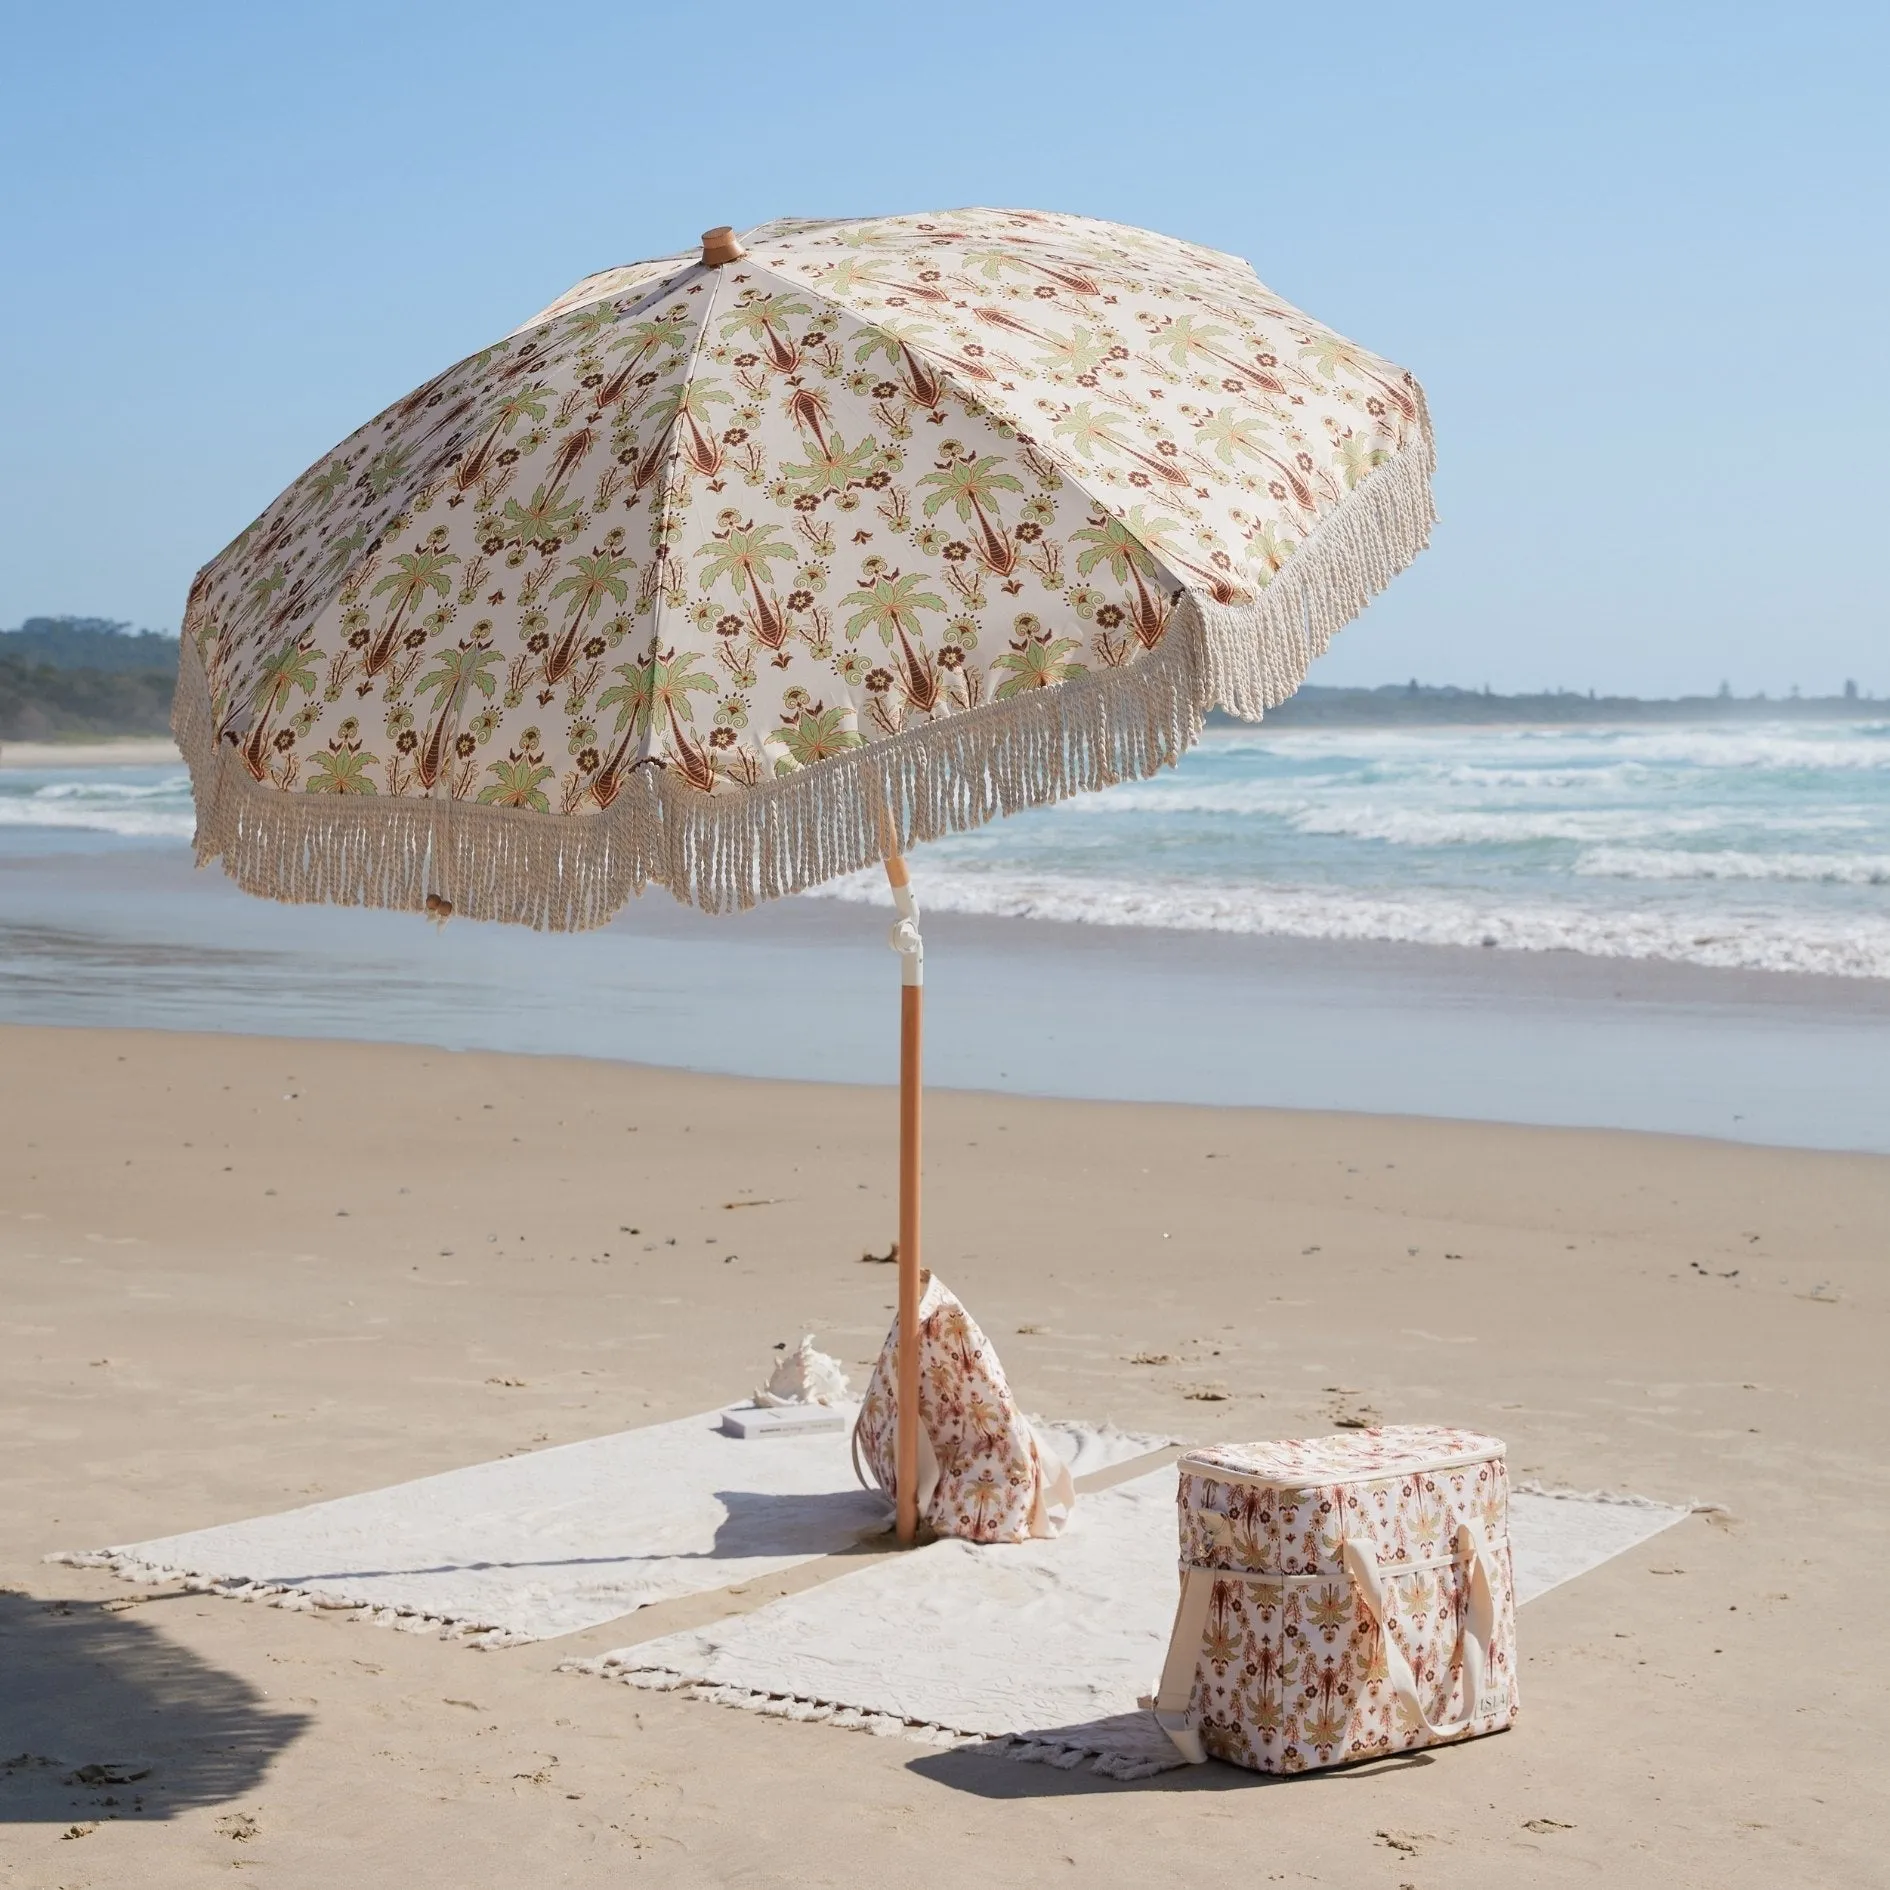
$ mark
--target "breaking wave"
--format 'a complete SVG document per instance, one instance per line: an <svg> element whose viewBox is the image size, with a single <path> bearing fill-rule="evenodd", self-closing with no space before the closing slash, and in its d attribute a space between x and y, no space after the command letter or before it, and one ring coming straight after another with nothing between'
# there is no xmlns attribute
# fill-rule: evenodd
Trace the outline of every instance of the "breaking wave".
<svg viewBox="0 0 1890 1890"><path fill-rule="evenodd" d="M83 779L46 781L34 775L0 776L0 827L98 832L128 838L190 840L196 827L187 777L172 770L157 779L114 778L148 771L100 770Z"/></svg>
<svg viewBox="0 0 1890 1890"><path fill-rule="evenodd" d="M922 900L933 908L1083 924L1668 959L1705 966L1890 978L1890 721L1848 724L1534 729L1214 729L1176 769L926 846L914 863ZM95 836L85 846L187 844L195 827L187 779L176 766L0 771L0 847L56 848L58 831ZM878 897L872 877L827 888L830 897Z"/></svg>
<svg viewBox="0 0 1890 1890"><path fill-rule="evenodd" d="M1711 916L1692 910L1647 906L1609 909L1539 901L1517 903L1423 891L1391 896L1299 887L1128 881L932 867L915 877L925 907L939 911L1056 922L1328 940L1497 948L1535 952L1570 951L1606 958L1661 959L1716 968L1808 973L1855 978L1890 978L1890 914L1874 918L1755 911ZM821 889L826 896L876 904L890 903L876 875L859 875Z"/></svg>

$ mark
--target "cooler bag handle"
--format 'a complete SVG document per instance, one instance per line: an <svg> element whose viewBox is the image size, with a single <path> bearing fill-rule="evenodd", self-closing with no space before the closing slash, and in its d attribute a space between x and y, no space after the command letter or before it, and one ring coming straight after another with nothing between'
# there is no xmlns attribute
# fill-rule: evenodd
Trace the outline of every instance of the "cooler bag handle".
<svg viewBox="0 0 1890 1890"><path fill-rule="evenodd" d="M1409 1662L1391 1630L1391 1611L1379 1564L1368 1546L1349 1537L1342 1542L1342 1557L1348 1573L1379 1628L1391 1687L1426 1733L1438 1741L1467 1734L1482 1713L1489 1649L1495 1629L1495 1609L1491 1567L1482 1546L1468 1524L1460 1524L1455 1535L1455 1549L1470 1564L1470 1594L1460 1633L1465 1716L1442 1725L1432 1722L1421 1704Z"/></svg>
<svg viewBox="0 0 1890 1890"><path fill-rule="evenodd" d="M1216 1577L1215 1572L1189 1567L1182 1571L1179 1605L1164 1666L1155 1696L1148 1701L1159 1724L1185 1760L1192 1764L1205 1764L1207 1757L1191 1709L1202 1638Z"/></svg>

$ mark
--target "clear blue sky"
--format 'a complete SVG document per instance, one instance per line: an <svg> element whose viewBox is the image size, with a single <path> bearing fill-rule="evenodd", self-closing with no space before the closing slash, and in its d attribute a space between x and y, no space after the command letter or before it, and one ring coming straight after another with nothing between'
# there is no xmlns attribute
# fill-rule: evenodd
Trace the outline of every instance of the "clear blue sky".
<svg viewBox="0 0 1890 1890"><path fill-rule="evenodd" d="M0 345L10 366L0 441L0 625L62 610L175 627L191 574L303 467L390 399L502 332L594 267L689 245L706 224L983 203L1068 209L1153 227L1245 254L1278 291L1422 377L1439 427L1441 524L1429 553L1333 648L1314 680L1371 683L1408 677L1515 688L1834 690L1846 676L1890 694L1890 473L1888 9L1880 4L1148 5L1149 0L948 5L433 4L33 5L6 8L0 144Z"/></svg>

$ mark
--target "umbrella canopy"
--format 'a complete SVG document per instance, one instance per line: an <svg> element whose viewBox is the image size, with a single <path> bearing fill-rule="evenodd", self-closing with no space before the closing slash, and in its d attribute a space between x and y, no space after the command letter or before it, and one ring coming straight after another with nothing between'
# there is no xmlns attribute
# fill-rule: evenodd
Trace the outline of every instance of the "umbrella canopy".
<svg viewBox="0 0 1890 1890"><path fill-rule="evenodd" d="M1423 547L1432 518L1430 424L1414 379L1287 305L1231 255L1079 216L976 209L930 215L777 223L590 277L515 333L444 371L328 453L196 577L188 605L175 725L197 789L199 848L251 891L279 898L438 909L559 929L597 925L651 882L712 911L798 890L944 833L1173 763L1216 705L1255 720L1294 689L1335 631Z"/></svg>

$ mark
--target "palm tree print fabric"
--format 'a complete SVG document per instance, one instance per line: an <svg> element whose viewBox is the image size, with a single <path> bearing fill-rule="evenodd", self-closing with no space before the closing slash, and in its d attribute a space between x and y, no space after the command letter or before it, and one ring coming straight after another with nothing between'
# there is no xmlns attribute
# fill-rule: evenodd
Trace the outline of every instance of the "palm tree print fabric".
<svg viewBox="0 0 1890 1890"><path fill-rule="evenodd" d="M1471 1717L1468 1736L1507 1728L1517 1713L1513 1583L1503 1445L1492 1437L1434 1427L1392 1427L1315 1439L1194 1451L1181 1460L1178 1499L1183 1580L1212 1584L1188 1714L1208 1754L1258 1771L1294 1772L1382 1756L1434 1743L1409 1717L1391 1687L1381 1628L1359 1597L1343 1561L1344 1540L1370 1545L1388 1598L1389 1628L1406 1658L1422 1704L1434 1725ZM1451 1544L1464 1523L1487 1553L1496 1628L1487 1657L1501 1705L1475 1716L1463 1695L1461 1640L1470 1576Z"/></svg>
<svg viewBox="0 0 1890 1890"><path fill-rule="evenodd" d="M1015 1402L994 1348L957 1297L929 1273L919 1306L921 1470L918 1515L935 1534L984 1543L1012 1543L1059 1533L1075 1501L1067 1467L1041 1444ZM856 1420L855 1440L881 1490L896 1496L897 1361L899 1333L896 1321L886 1340Z"/></svg>
<svg viewBox="0 0 1890 1890"><path fill-rule="evenodd" d="M1169 734L1069 781L1056 771L998 796L1006 807L1172 760L1216 694L1251 713L1295 685L1323 636L1420 545L1428 522L1429 425L1412 378L1287 306L1231 256L1076 216L969 210L922 217L772 224L747 234L744 258L716 269L683 255L607 271L582 283L520 330L443 372L336 447L197 577L186 614L206 730L236 791L353 801L362 822L387 802L485 808L525 821L594 822L638 794L658 793L671 824L891 742L967 759L940 739L1066 693L1065 714L1101 727L1117 685L1166 663ZM1244 695L1197 648L1207 624L1283 644ZM1314 572L1323 528L1371 492L1384 551L1360 557L1354 505L1345 584ZM935 815L893 809L899 839L998 811L975 797ZM1303 577L1306 596L1269 628L1268 594ZM658 860L635 869L698 897Z"/></svg>

